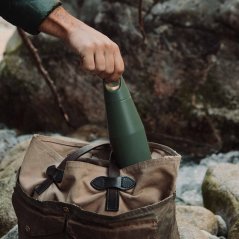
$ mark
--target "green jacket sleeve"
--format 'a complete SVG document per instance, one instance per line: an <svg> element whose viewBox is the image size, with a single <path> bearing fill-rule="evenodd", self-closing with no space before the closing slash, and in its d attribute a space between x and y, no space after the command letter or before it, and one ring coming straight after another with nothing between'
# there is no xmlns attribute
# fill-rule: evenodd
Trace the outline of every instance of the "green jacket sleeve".
<svg viewBox="0 0 239 239"><path fill-rule="evenodd" d="M38 34L39 32L39 27L43 20L57 7L62 3L58 0L2 0L0 4L0 16L1 16L6 20L14 25L20 27L26 31L32 34Z"/></svg>

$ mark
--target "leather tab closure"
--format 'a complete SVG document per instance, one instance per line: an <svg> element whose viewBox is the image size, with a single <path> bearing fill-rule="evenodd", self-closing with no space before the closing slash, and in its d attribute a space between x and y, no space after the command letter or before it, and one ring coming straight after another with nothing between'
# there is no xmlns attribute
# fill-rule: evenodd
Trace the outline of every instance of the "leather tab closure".
<svg viewBox="0 0 239 239"><path fill-rule="evenodd" d="M61 183L62 179L63 179L64 171L57 168L56 167L55 165L51 165L53 166L49 166L46 171L46 175L51 179L52 179L53 182L57 183Z"/></svg>
<svg viewBox="0 0 239 239"><path fill-rule="evenodd" d="M131 189L135 187L136 183L134 180L129 177L126 176L122 177L110 177L100 176L91 181L91 186L97 190L105 190L111 188L113 188L124 191Z"/></svg>
<svg viewBox="0 0 239 239"><path fill-rule="evenodd" d="M57 183L61 183L64 175L64 171L58 168L57 169L55 165L51 165L53 166L49 166L46 171L46 174L48 178L42 183L35 188L32 194L33 196L34 194L35 191L38 195L42 194L53 182L58 187Z"/></svg>
<svg viewBox="0 0 239 239"><path fill-rule="evenodd" d="M111 189L107 189L106 203L105 208L106 211L118 211L119 209L119 190L115 188L109 188Z"/></svg>
<svg viewBox="0 0 239 239"><path fill-rule="evenodd" d="M136 183L134 180L129 177L125 176L124 177L118 176L113 177L113 176L110 177L100 176L91 181L91 185L94 189L99 190L107 190L106 201L106 211L118 211L119 209L119 190L124 191L131 189L135 187ZM115 174L112 173L112 171L111 171L111 175L118 175L118 172Z"/></svg>

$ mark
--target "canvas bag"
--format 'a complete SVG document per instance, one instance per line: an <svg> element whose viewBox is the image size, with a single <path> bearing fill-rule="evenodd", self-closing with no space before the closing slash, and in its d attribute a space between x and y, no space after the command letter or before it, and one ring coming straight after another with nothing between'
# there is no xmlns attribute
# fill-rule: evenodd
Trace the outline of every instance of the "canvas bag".
<svg viewBox="0 0 239 239"><path fill-rule="evenodd" d="M38 238L46 239L53 238L106 239L130 239L134 238L145 239L179 239L178 230L175 215L175 185L181 157L173 150L165 146L154 143L149 144L152 152L151 159L119 170L113 162L110 145L106 142L96 142L92 144L67 138L61 138L35 135L32 139L19 172L16 186L13 195L13 205L18 218L19 234L19 239Z"/></svg>

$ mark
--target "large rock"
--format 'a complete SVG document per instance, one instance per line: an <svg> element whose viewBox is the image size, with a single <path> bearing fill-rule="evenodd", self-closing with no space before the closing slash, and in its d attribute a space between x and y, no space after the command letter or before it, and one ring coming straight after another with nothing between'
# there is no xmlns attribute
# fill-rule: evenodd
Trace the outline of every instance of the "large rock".
<svg viewBox="0 0 239 239"><path fill-rule="evenodd" d="M239 95L238 72L239 74L238 55L239 50L237 21L239 23L238 1L204 0L177 0L157 1L147 0L143 5L143 13L145 20L146 41L144 42L138 24L138 7L136 2L129 1L95 0L79 1L78 5L73 1L67 1L68 6L75 10L75 14L86 22L109 36L120 45L126 64L125 77L131 90L150 137L161 141L187 153L194 152L201 154L217 149L239 148ZM6 122L10 125L28 131L43 129L51 130L72 131L65 124L54 101L53 95L37 70L28 51L15 36L8 48L0 69L0 91L1 95L0 108L1 112L0 121ZM64 106L69 114L73 125L79 127L85 124L96 124L102 126L106 124L101 81L94 76L82 72L76 57L68 48L55 39L42 35L34 38L34 44L38 47L44 63L56 85L63 99Z"/></svg>
<svg viewBox="0 0 239 239"><path fill-rule="evenodd" d="M0 127L0 164L1 162L8 151L16 145L24 141L25 141L31 137L31 135L23 135L19 136L15 130L10 130L5 128L1 129Z"/></svg>
<svg viewBox="0 0 239 239"><path fill-rule="evenodd" d="M217 235L218 233L218 222L216 216L210 211L202 207L196 206L177 206L177 221L179 225L179 227L183 227L192 226L197 228L200 230L206 231L212 234L213 235Z"/></svg>
<svg viewBox="0 0 239 239"><path fill-rule="evenodd" d="M0 204L0 236L4 235L7 231L13 227L17 222L16 216L13 208L11 199L14 186L15 186L16 178L16 173L19 168L20 167L27 147L30 141L26 141L19 144L9 151L4 158L0 164L0 199L1 197Z"/></svg>
<svg viewBox="0 0 239 239"><path fill-rule="evenodd" d="M17 142L17 138L16 133L14 130L3 129L0 129L0 163L4 157L4 156L8 150L12 148Z"/></svg>
<svg viewBox="0 0 239 239"><path fill-rule="evenodd" d="M228 239L239 239L239 165L227 164L220 164L220 165L209 168L206 174L203 184L202 189L204 202L205 206L213 212L222 216L226 222L229 227Z"/></svg>
<svg viewBox="0 0 239 239"><path fill-rule="evenodd" d="M218 237L212 235L205 231L203 231L196 227L189 225L182 225L184 226L179 226L179 229L180 239L217 239Z"/></svg>

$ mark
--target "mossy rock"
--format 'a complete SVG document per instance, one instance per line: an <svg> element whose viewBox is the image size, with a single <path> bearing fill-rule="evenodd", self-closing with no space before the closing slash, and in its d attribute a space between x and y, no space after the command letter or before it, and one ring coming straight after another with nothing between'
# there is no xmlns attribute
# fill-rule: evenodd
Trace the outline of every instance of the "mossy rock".
<svg viewBox="0 0 239 239"><path fill-rule="evenodd" d="M221 164L216 166L209 168L206 174L202 187L203 198L205 207L209 209L216 214L221 215L226 222L229 228L228 239L234 239L239 238L239 189L238 185L239 179L239 165L227 164Z"/></svg>
<svg viewBox="0 0 239 239"><path fill-rule="evenodd" d="M180 206L178 205L176 209L177 220L179 227L182 226L188 225L193 226L201 230L206 231L211 234L213 235L217 235L218 231L218 224L216 216L210 211L207 209L202 207L196 206Z"/></svg>
<svg viewBox="0 0 239 239"><path fill-rule="evenodd" d="M24 155L29 143L29 140L28 140L17 145L7 153L3 159L0 164L0 199L1 197L0 204L0 236L4 235L7 231L8 231L17 223L17 219L12 205L12 199L11 201L13 191L16 181L16 174L21 165Z"/></svg>

